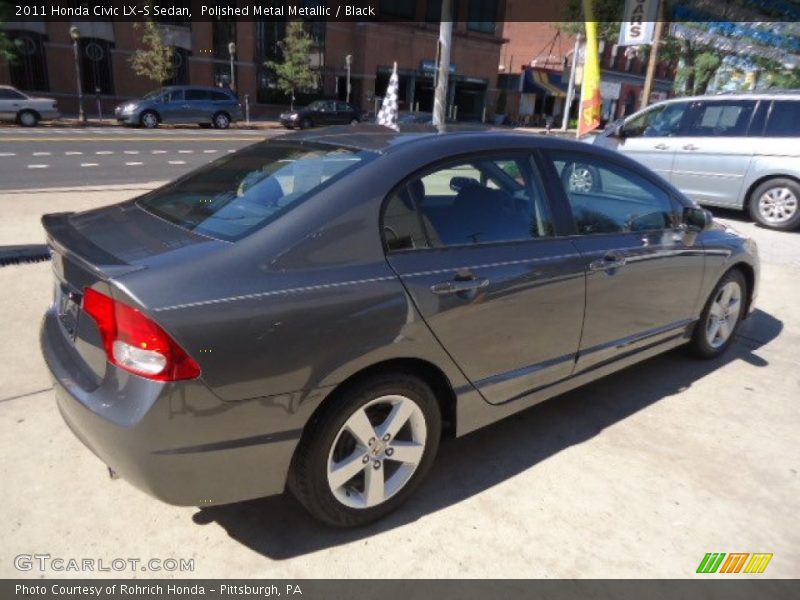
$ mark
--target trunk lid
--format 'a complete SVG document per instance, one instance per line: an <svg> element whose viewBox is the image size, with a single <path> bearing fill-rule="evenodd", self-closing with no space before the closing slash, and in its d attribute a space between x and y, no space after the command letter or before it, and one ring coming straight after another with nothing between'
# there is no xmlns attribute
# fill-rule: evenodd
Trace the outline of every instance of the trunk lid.
<svg viewBox="0 0 800 600"><path fill-rule="evenodd" d="M94 319L83 311L82 302L85 289L91 286L108 295L119 296L112 281L135 271L146 269L150 262L162 259L168 254L198 243L209 242L208 238L174 226L144 211L132 201L80 213L55 213L42 216L42 224L46 232L55 280L52 311L61 335L75 353L73 357L83 372L83 380L92 381L98 386L106 371L106 358L101 336Z"/></svg>

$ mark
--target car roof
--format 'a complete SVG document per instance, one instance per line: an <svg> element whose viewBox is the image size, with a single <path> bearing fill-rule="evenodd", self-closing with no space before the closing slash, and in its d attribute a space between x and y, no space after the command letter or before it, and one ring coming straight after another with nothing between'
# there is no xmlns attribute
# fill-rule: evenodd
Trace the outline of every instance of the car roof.
<svg viewBox="0 0 800 600"><path fill-rule="evenodd" d="M403 127L399 132L378 124L358 124L323 128L287 134L276 139L304 143L322 144L387 154L401 147L406 147L410 144L431 143L440 142L444 145L454 141L479 138L489 148L502 146L504 141L513 141L515 146L522 139L528 139L534 146L568 150L577 148L584 150L587 144L570 139L568 140L552 135L544 135L525 132L504 130L478 125L448 125L446 132L440 133L431 125L414 125Z"/></svg>
<svg viewBox="0 0 800 600"><path fill-rule="evenodd" d="M198 90L215 91L220 91L225 92L230 91L225 88L213 86L191 85L171 85L169 86L164 86L160 89L168 90L179 89L185 90L190 89Z"/></svg>
<svg viewBox="0 0 800 600"><path fill-rule="evenodd" d="M748 92L728 92L715 94L679 97L671 98L654 104L666 104L680 102L689 102L707 100L737 100L744 99L748 100L769 99L779 99L800 100L800 90L772 90L774 91Z"/></svg>

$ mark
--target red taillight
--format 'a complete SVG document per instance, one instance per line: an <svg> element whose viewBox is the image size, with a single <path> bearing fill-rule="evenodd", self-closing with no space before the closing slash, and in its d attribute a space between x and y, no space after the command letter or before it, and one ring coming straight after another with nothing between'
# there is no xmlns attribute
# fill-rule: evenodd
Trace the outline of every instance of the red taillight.
<svg viewBox="0 0 800 600"><path fill-rule="evenodd" d="M171 381L196 378L200 375L200 367L159 325L139 311L91 288L85 288L83 307L86 313L95 319L101 334L106 355L109 362L121 368L146 378L162 381Z"/></svg>

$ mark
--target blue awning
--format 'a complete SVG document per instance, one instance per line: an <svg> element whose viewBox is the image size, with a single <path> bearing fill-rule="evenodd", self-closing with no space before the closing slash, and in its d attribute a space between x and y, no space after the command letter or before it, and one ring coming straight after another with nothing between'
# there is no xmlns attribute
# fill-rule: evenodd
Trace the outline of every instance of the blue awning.
<svg viewBox="0 0 800 600"><path fill-rule="evenodd" d="M567 93L566 87L562 82L561 73L557 72L535 69L526 69L523 73L522 93L531 93L544 96L566 97Z"/></svg>

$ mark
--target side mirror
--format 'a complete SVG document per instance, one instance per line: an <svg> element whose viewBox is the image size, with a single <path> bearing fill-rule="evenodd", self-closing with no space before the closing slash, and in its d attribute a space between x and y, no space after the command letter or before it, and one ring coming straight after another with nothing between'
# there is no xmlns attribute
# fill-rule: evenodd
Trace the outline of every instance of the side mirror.
<svg viewBox="0 0 800 600"><path fill-rule="evenodd" d="M698 207L687 207L684 211L684 223L690 230L701 231L708 229L713 224L713 216L711 212L705 209Z"/></svg>
<svg viewBox="0 0 800 600"><path fill-rule="evenodd" d="M611 136L619 139L623 141L626 137L624 126L624 124L620 123L612 128Z"/></svg>
<svg viewBox="0 0 800 600"><path fill-rule="evenodd" d="M472 186L480 186L480 182L473 178L461 176L453 176L450 181L449 186L452 191L459 192L463 189Z"/></svg>

